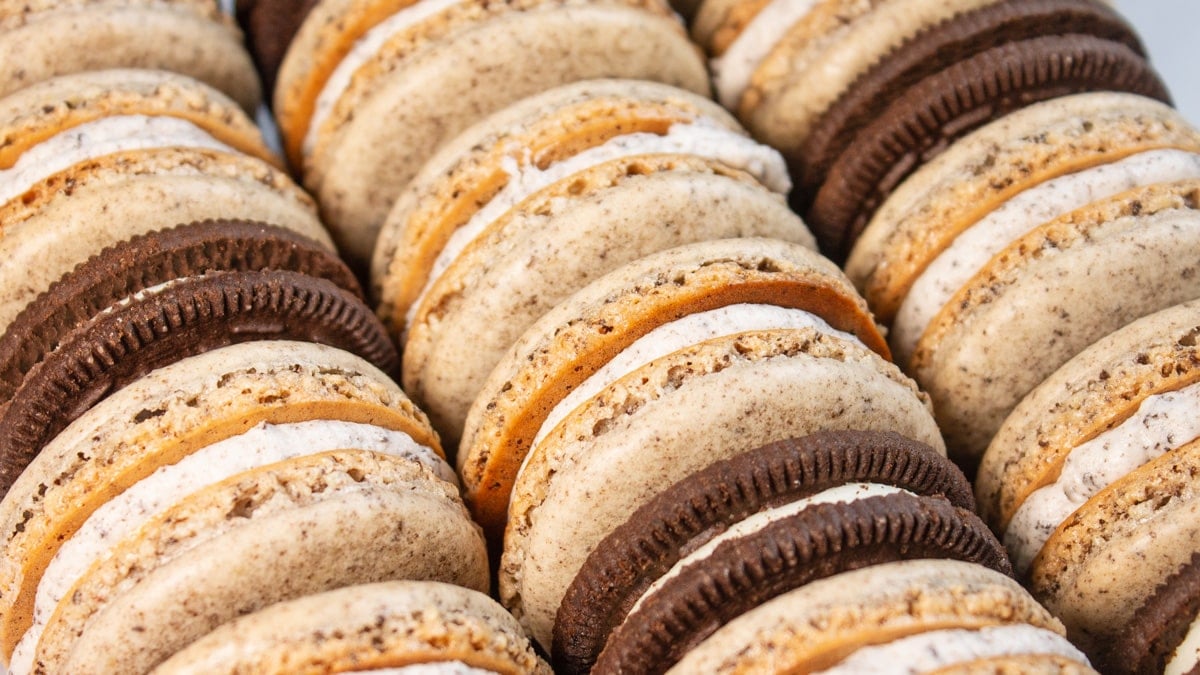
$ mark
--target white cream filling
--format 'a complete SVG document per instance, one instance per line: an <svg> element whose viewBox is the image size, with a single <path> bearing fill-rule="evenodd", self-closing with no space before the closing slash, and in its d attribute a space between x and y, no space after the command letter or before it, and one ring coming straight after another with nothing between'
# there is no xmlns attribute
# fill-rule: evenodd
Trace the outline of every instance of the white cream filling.
<svg viewBox="0 0 1200 675"><path fill-rule="evenodd" d="M1200 662L1200 617L1197 617L1191 625L1184 639L1175 649L1164 670L1164 675L1185 675L1193 670Z"/></svg>
<svg viewBox="0 0 1200 675"><path fill-rule="evenodd" d="M774 523L798 514L811 507L822 504L850 503L876 497L898 494L914 494L906 490L893 486L874 483L850 483L828 489L802 499L757 513L736 523L675 563L669 571L651 584L630 610L630 615L637 611L645 600L650 597L669 581L678 576L688 567L710 556L722 544L758 533Z"/></svg>
<svg viewBox="0 0 1200 675"><path fill-rule="evenodd" d="M1020 506L1011 520L1004 535L1004 541L1017 573L1024 574L1056 528L1090 498L1119 479L1149 462L1200 437L1200 384L1193 384L1179 390L1146 397L1134 415L1117 426L1076 447L1068 455L1057 481L1033 492Z"/></svg>
<svg viewBox="0 0 1200 675"><path fill-rule="evenodd" d="M1088 663L1086 657L1065 639L1052 631L1024 624L1016 624L974 630L956 629L932 631L903 638L881 645L861 648L838 664L814 675L847 675L863 673L914 675L980 659L1024 655L1054 655L1066 657L1082 663Z"/></svg>
<svg viewBox="0 0 1200 675"><path fill-rule="evenodd" d="M477 668L460 661L446 661L444 662L432 662L394 668L387 668L359 671L349 671L342 675L492 675L495 671Z"/></svg>
<svg viewBox="0 0 1200 675"><path fill-rule="evenodd" d="M459 3L463 0L417 0L412 4L403 8L369 30L356 40L349 51L334 69L318 94L303 145L304 154L310 154L314 146L319 129L332 111L338 100L349 87L355 73L386 45L391 38L430 17Z"/></svg>
<svg viewBox="0 0 1200 675"><path fill-rule="evenodd" d="M999 253L1011 243L1036 227L1086 205L1137 187L1192 178L1200 178L1200 155L1178 150L1167 149L1144 152L1121 160L1052 179L1016 195L963 232L920 274L899 308L892 330L892 341L898 363L907 363L922 335L945 304Z"/></svg>
<svg viewBox="0 0 1200 675"><path fill-rule="evenodd" d="M32 668L35 648L46 623L61 600L93 563L106 557L112 547L189 494L243 472L298 457L339 449L362 449L411 459L432 468L442 479L457 482L450 467L430 449L419 444L405 433L365 424L330 420L318 420L289 424L275 425L261 423L242 434L214 443L171 465L160 468L96 510L61 547L48 566L38 585L32 626L24 635L13 654L12 673L28 673Z"/></svg>
<svg viewBox="0 0 1200 675"><path fill-rule="evenodd" d="M692 123L674 123L665 135L643 132L621 135L549 166L542 171L526 157L522 161L511 155L503 158L502 167L509 176L509 181L502 190L453 233L435 260L424 287L408 311L407 323L411 323L417 310L429 290L466 247L485 232L488 226L531 195L565 178L610 161L630 157L659 154L682 154L709 158L750 174L771 190L784 194L792 187L786 165L778 151L722 126L700 120Z"/></svg>
<svg viewBox="0 0 1200 675"><path fill-rule="evenodd" d="M85 123L61 132L26 150L11 168L0 171L0 204L20 196L42 180L84 161L119 152L168 147L191 147L230 152L234 151L189 121L165 116L125 115L109 117Z"/></svg>
<svg viewBox="0 0 1200 675"><path fill-rule="evenodd" d="M720 102L728 109L736 110L753 74L791 27L804 18L816 4L816 0L774 0L765 7L747 24L721 57L710 60L714 84Z"/></svg>
<svg viewBox="0 0 1200 675"><path fill-rule="evenodd" d="M811 328L822 334L861 344L855 336L835 329L819 317L804 310L757 304L736 304L689 315L657 327L632 343L584 381L554 406L540 428L531 447L536 447L567 415L620 378L657 359L693 345L718 338L752 331Z"/></svg>

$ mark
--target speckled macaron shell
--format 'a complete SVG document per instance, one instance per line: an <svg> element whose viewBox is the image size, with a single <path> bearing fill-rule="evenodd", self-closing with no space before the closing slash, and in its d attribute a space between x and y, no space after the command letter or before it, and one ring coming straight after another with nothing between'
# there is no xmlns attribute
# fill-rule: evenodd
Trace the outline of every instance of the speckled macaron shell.
<svg viewBox="0 0 1200 675"><path fill-rule="evenodd" d="M1047 180L1149 150L1169 148L1200 152L1200 133L1168 106L1144 97L1115 93L1088 93L1038 103L1004 117L968 135L922 167L900 185L876 213L851 252L846 265L847 274L863 292L881 321L889 326L912 285L924 270L958 235L1013 196Z"/></svg>
<svg viewBox="0 0 1200 675"><path fill-rule="evenodd" d="M613 269L651 253L702 240L761 236L811 245L811 234L778 194L769 191L749 175L713 160L687 155L651 155L610 161L559 181L518 204L471 242L430 288L417 309L404 344L403 380L406 390L425 409L448 444L457 443L469 409L492 369L529 325L575 291Z"/></svg>
<svg viewBox="0 0 1200 675"><path fill-rule="evenodd" d="M15 482L0 504L6 555L0 559L0 613L3 619L0 647L7 656L30 621L35 585L59 546L95 509L163 464L171 464L205 446L243 432L260 422L283 423L322 419L367 423L400 431L440 453L440 445L426 419L392 381L364 360L336 349L310 343L264 341L239 344L192 357L156 371L113 394L79 418L44 449Z"/></svg>
<svg viewBox="0 0 1200 675"><path fill-rule="evenodd" d="M1200 441L1195 440L1133 471L1092 497L1057 528L1032 564L1028 579L1031 592L1063 621L1073 642L1097 659L1165 580L1182 568L1200 547L1200 492L1193 477L1200 473Z"/></svg>
<svg viewBox="0 0 1200 675"><path fill-rule="evenodd" d="M984 566L953 560L921 560L880 564L815 581L763 604L727 624L688 653L670 673L706 671L718 674L749 672L814 672L833 666L860 647L881 644L926 631L960 628L969 629L1024 623L1065 635L1062 625L1013 580Z"/></svg>
<svg viewBox="0 0 1200 675"><path fill-rule="evenodd" d="M664 133L673 123L686 123L701 118L741 133L740 127L724 110L711 101L687 91L657 83L622 80L596 80L570 84L519 101L471 127L443 146L422 168L391 209L379 235L372 260L373 295L380 299L379 315L397 335L404 329L405 314L424 286L436 258L453 234L501 190L511 179L504 165L511 160L544 168L618 136L639 132Z"/></svg>
<svg viewBox="0 0 1200 675"><path fill-rule="evenodd" d="M770 0L702 0L690 25L690 33L694 41L703 47L711 56L720 57L760 11L770 4Z"/></svg>
<svg viewBox="0 0 1200 675"><path fill-rule="evenodd" d="M918 342L908 369L935 402L939 422L953 456L976 463L1012 409L1037 385L1092 342L1145 315L1200 296L1200 276L1195 259L1179 253L1200 248L1200 181L1192 180L1135 189L1095 203L1037 227L1004 249L942 308Z"/></svg>
<svg viewBox="0 0 1200 675"><path fill-rule="evenodd" d="M143 0L73 0L69 2L37 1L11 5L0 16L0 63L6 64L0 76L0 97L58 75L115 68L144 68L171 71L197 78L225 91L245 110L253 112L262 97L255 67L242 43L242 36L232 18L220 12L217 1L177 0L154 2Z"/></svg>
<svg viewBox="0 0 1200 675"><path fill-rule="evenodd" d="M865 347L809 329L748 332L707 341L656 360L619 379L573 411L533 449L514 486L499 575L500 597L538 641L549 646L554 618L566 590L595 546L656 493L715 462L780 439L837 429L889 430L942 451L944 447L924 395L896 367Z"/></svg>
<svg viewBox="0 0 1200 675"><path fill-rule="evenodd" d="M835 328L855 335L866 345L886 355L886 345L862 300L835 266L806 247L783 241L751 238L702 242L657 253L623 266L572 295L532 325L492 371L470 410L457 459L469 505L481 523L498 534L503 529L510 492L519 468L548 414L560 400L627 346L656 327L689 314L737 303L758 303L803 309L820 317Z"/></svg>
<svg viewBox="0 0 1200 675"><path fill-rule="evenodd" d="M348 448L289 460L239 474L189 495L115 546L111 557L98 562L74 585L51 617L39 644L38 663L47 672L145 672L160 661L229 620L273 603L344 586L397 579L436 580L486 592L490 582L484 538L464 507L455 486L414 461Z"/></svg>
<svg viewBox="0 0 1200 675"><path fill-rule="evenodd" d="M1146 398L1188 386L1200 379L1200 348L1196 345L1200 329L1200 300L1177 305L1143 318L1099 340L1063 365L1021 401L1004 423L984 455L976 481L976 492L981 515L998 531L1003 532L1015 512L1032 492L1056 480L1069 453L1076 447L1131 417Z"/></svg>
<svg viewBox="0 0 1200 675"><path fill-rule="evenodd" d="M155 671L158 675L178 675L245 669L266 673L298 672L310 667L340 673L441 661L455 661L509 675L549 675L550 669L536 654L517 623L503 608L485 595L462 588L434 582L396 581L341 589L282 603L230 622L172 657Z"/></svg>
<svg viewBox="0 0 1200 675"><path fill-rule="evenodd" d="M522 98L565 83L607 77L660 81L700 93L708 93L708 81L702 58L670 11L660 0L590 3L573 0L531 0L513 5L494 5L480 16L463 22L445 35L417 42L411 49L405 40L395 41L399 52L386 51L356 72L349 87L316 132L312 153L303 159L305 183L320 201L325 218L351 262L367 266L379 229L398 195L437 148L484 116ZM450 10L471 13L482 3L470 2Z"/></svg>

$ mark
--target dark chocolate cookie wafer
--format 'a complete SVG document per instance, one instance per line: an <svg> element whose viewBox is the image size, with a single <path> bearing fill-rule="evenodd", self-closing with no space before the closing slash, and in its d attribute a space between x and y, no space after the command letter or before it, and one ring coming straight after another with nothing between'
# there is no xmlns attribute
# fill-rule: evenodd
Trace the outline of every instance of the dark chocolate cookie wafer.
<svg viewBox="0 0 1200 675"><path fill-rule="evenodd" d="M956 559L980 564L1007 573L1011 570L1001 545L977 516L940 498L899 493L846 502L815 504L753 532L721 543L709 555L661 582L611 634L593 672L663 673L685 653L730 620L783 593L820 579L867 566L912 559Z"/></svg>
<svg viewBox="0 0 1200 675"><path fill-rule="evenodd" d="M260 74L266 94L265 100L269 102L279 67L294 36L312 8L317 4L317 0L238 0L236 4L237 19L245 32L245 40Z"/></svg>
<svg viewBox="0 0 1200 675"><path fill-rule="evenodd" d="M119 303L64 336L57 349L31 369L12 399L0 413L0 488L3 494L41 447L87 409L112 392L156 368L224 345L263 339L308 341L334 346L359 355L394 377L398 370L398 355L379 321L361 299L329 281L290 271L216 272L163 285Z"/></svg>
<svg viewBox="0 0 1200 675"><path fill-rule="evenodd" d="M1189 563L1161 585L1157 591L1138 611L1132 620L1111 646L1106 659L1106 672L1117 674L1155 675L1164 672L1200 614L1200 553L1194 553ZM1181 658L1194 658L1194 654L1180 654ZM1190 670L1182 672L1197 672L1194 665Z"/></svg>
<svg viewBox="0 0 1200 675"><path fill-rule="evenodd" d="M843 259L878 207L905 178L960 137L1008 113L1039 101L1089 91L1122 91L1168 101L1170 96L1147 60L1125 44L1088 35L1071 35L1043 37L1005 44L974 55L918 82L892 101L871 123L857 132L851 142L832 164L813 200L806 219L827 253Z"/></svg>
<svg viewBox="0 0 1200 675"><path fill-rule="evenodd" d="M680 559L732 525L756 513L848 483L868 482L892 485L923 495L944 495L955 505L972 511L975 503L967 480L951 462L926 445L891 432L829 431L771 444L709 467L668 489L610 534L588 559L563 598L555 623L553 657L559 672L580 673L589 671L608 637L652 583L672 568Z"/></svg>
<svg viewBox="0 0 1200 675"><path fill-rule="evenodd" d="M123 299L164 282L220 271L289 270L328 280L361 298L361 290L352 272L332 251L318 242L281 227L261 223L222 220L192 223L142 235L104 249L54 284L21 312L0 338L0 405L10 400L27 372L58 346L61 339L76 327Z"/></svg>

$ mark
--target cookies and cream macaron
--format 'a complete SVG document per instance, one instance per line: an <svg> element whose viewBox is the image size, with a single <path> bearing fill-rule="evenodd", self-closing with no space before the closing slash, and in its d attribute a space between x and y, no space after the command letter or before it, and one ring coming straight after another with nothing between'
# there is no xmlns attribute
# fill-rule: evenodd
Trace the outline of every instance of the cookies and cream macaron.
<svg viewBox="0 0 1200 675"><path fill-rule="evenodd" d="M1101 339L1073 358L1032 391L1013 411L983 457L976 488L981 510L1008 547L1018 574L1027 581L1033 593L1064 621L1074 642L1100 657L1160 585L1188 564L1200 544L1197 515L1200 506L1195 483L1200 433L1196 420L1200 404L1197 336L1200 332L1200 303L1192 301L1149 315Z"/></svg>
<svg viewBox="0 0 1200 675"><path fill-rule="evenodd" d="M942 442L926 400L911 381L874 349L887 352L864 307L835 266L802 246L769 240L725 240L693 244L629 264L580 291L579 314L555 309L559 330L581 324L580 343L597 334L618 336L608 343L593 337L585 358L571 364L569 349L540 352L540 335L551 336L556 327L543 323L519 342L512 356L513 383L538 382L521 375L522 366L556 377L577 367L591 375L573 388L581 394L564 398L566 387L550 388L525 415L526 428L512 438L531 445L492 449L498 465L510 467L521 455L508 511L499 579L501 597L540 643L548 645L559 601L589 553L637 508L673 483L713 463L769 442L831 429L888 430L942 450ZM614 290L615 307L608 306L600 289ZM489 490L488 499L503 502L504 492ZM640 306L634 299L645 291L647 301ZM572 298L559 307L576 308Z"/></svg>
<svg viewBox="0 0 1200 675"><path fill-rule="evenodd" d="M659 81L707 94L708 78L701 56L664 0L524 0L514 3L491 3L474 0L323 0L312 9L298 31L280 69L274 105L289 158L320 203L326 221L352 265L367 267L377 233L395 199L437 148L483 117L527 96L573 81L606 77Z"/></svg>
<svg viewBox="0 0 1200 675"><path fill-rule="evenodd" d="M857 243L847 265L847 273L861 288L880 319L891 326L890 340L897 359L933 397L950 450L969 464L975 462L1014 404L1056 368L1095 339L1144 314L1196 296L1189 256L1177 254L1200 244L1193 193L1200 176L1200 134L1171 109L1148 98L1102 93L1062 98L1028 107L970 134L912 176L886 202Z"/></svg>
<svg viewBox="0 0 1200 675"><path fill-rule="evenodd" d="M258 341L219 349L158 369L95 406L65 430L32 463L0 503L6 541L3 574L4 649L16 672L141 672L227 620L267 604L344 585L401 578L440 579L484 591L489 585L483 534L469 519L435 436L422 415L386 375L350 353L310 343Z"/></svg>
<svg viewBox="0 0 1200 675"><path fill-rule="evenodd" d="M506 675L550 675L549 666L539 657L517 623L497 602L475 591L438 582L398 581L355 586L278 604L232 621L181 651L152 671L157 675L252 672L283 675L305 667L325 671L385 675L480 675L491 672Z"/></svg>

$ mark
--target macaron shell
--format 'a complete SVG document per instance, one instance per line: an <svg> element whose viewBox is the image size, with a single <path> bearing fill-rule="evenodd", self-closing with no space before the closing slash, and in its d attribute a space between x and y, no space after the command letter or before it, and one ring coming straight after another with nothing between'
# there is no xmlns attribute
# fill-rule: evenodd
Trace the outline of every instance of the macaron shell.
<svg viewBox="0 0 1200 675"><path fill-rule="evenodd" d="M500 573L500 597L542 645L549 645L554 617L565 591L596 544L659 491L710 464L773 441L829 429L889 430L942 450L942 441L922 396L896 368L863 347L807 329L750 333L709 341L655 361L627 375L577 409L535 448L514 487Z"/></svg>
<svg viewBox="0 0 1200 675"><path fill-rule="evenodd" d="M1068 454L1077 446L1129 418L1147 397L1181 388L1200 380L1200 355L1196 338L1200 333L1200 301L1193 301L1147 316L1096 342L1063 366L1025 397L1009 416L985 453L975 485L981 515L1000 532L1030 493L1056 479Z"/></svg>
<svg viewBox="0 0 1200 675"><path fill-rule="evenodd" d="M49 444L19 477L0 504L6 554L0 561L0 596L4 601L4 654L9 654L31 616L34 580L39 578L62 540L71 535L97 507L162 465L174 462L200 448L241 433L261 422L283 423L325 418L366 423L404 432L440 454L440 447L424 416L385 375L356 356L314 343L263 342L240 344L181 361L138 380L97 405Z"/></svg>
<svg viewBox="0 0 1200 675"><path fill-rule="evenodd" d="M242 44L241 35L231 21L217 21L210 13L200 12L184 3L93 2L76 4L36 14L18 27L4 30L0 38L0 64L22 64L20 68L6 68L0 80L0 97L30 85L59 75L112 68L151 68L181 73L211 84L229 94L245 111L253 111L261 99L261 91L252 61Z"/></svg>
<svg viewBox="0 0 1200 675"><path fill-rule="evenodd" d="M861 300L833 264L799 244L752 238L701 242L638 259L581 290L537 320L496 365L469 411L458 458L467 498L477 516L490 528L502 528L508 495L523 457L551 409L567 394L632 342L660 324L688 314L740 302L757 302L804 309L821 317L835 328L854 334L874 349L884 349L882 337Z"/></svg>
<svg viewBox="0 0 1200 675"><path fill-rule="evenodd" d="M242 668L256 672L295 672L306 667L344 671L407 665L427 661L458 661L510 675L530 674L549 675L550 668L536 656L516 621L488 596L450 585L431 582L397 581L341 589L278 604L226 624L172 657L154 672L164 675L226 672ZM325 636L324 640L312 640L314 633Z"/></svg>
<svg viewBox="0 0 1200 675"><path fill-rule="evenodd" d="M703 47L710 56L721 56L752 20L769 4L769 0L702 0L690 23L690 33L694 41Z"/></svg>
<svg viewBox="0 0 1200 675"><path fill-rule="evenodd" d="M0 267L0 329L6 328L15 316L50 285L101 249L140 234L198 220L242 218L283 226L332 248L332 243L317 217L312 202L285 174L256 159L232 154L177 148L112 155L52 176L21 198L0 206L0 255L10 263ZM96 213L107 214L103 222L96 220Z"/></svg>
<svg viewBox="0 0 1200 675"><path fill-rule="evenodd" d="M505 14L421 50L403 61L403 75L370 85L370 96L350 108L338 106L353 119L330 118L318 140L314 155L305 161L305 183L321 201L323 213L351 262L368 263L378 231L397 196L438 146L480 118L518 99L566 82L602 77L620 77L661 81L701 93L707 93L707 75L697 50L687 40L676 20L622 5L592 4L577 6L547 6ZM377 119L393 119L395 123L379 127ZM486 73L487 86L479 86L479 73Z"/></svg>
<svg viewBox="0 0 1200 675"><path fill-rule="evenodd" d="M610 162L571 176L522 202L471 243L435 283L421 303L405 340L403 374L405 387L430 415L436 427L450 444L457 441L471 405L493 368L529 325L575 291L609 271L650 253L702 240L752 236L811 243L811 235L800 219L789 211L781 198L750 178L715 161L681 155L653 155ZM581 182L585 187L574 195Z"/></svg>
<svg viewBox="0 0 1200 675"><path fill-rule="evenodd" d="M731 621L691 651L669 672L676 673L704 671L718 673L817 671L832 666L859 647L883 643L930 630L969 628L1025 623L1064 634L1061 624L1010 578L982 566L958 561L937 559L888 563L851 571L805 585L760 606Z"/></svg>
<svg viewBox="0 0 1200 675"><path fill-rule="evenodd" d="M918 342L908 369L934 400L940 425L954 456L977 462L1011 410L1038 384L1092 342L1147 314L1200 296L1200 281L1195 261L1178 253L1200 245L1200 212L1193 208L1200 193L1194 180L1131 191L1091 205L1035 229L1001 252L945 305Z"/></svg>
<svg viewBox="0 0 1200 675"><path fill-rule="evenodd" d="M1193 441L1137 469L1091 498L1056 529L1032 565L1029 582L1032 593L1063 621L1073 642L1094 657L1099 657L1161 583L1189 562L1193 552L1200 549L1200 493L1192 477L1200 470L1200 441Z"/></svg>
<svg viewBox="0 0 1200 675"><path fill-rule="evenodd" d="M845 268L848 275L863 292L882 322L888 325L920 272L964 230L1019 192L1050 179L1152 149L1171 148L1200 152L1200 134L1172 109L1151 99L1128 94L1093 93L1066 97L1029 106L971 133L919 169L895 190L877 212L852 251Z"/></svg>
<svg viewBox="0 0 1200 675"><path fill-rule="evenodd" d="M438 580L465 558L459 551L445 549L432 560L425 559L430 550L421 535L454 518L466 518L459 504L456 509L442 500L432 502L384 488L366 486L356 493L254 522L198 546L147 575L138 584L118 595L90 620L65 661L63 671L75 673L144 672L226 621L276 602L349 585L394 579L410 574L426 574ZM476 591L487 589L486 574L472 580ZM409 560L419 563L416 570L407 570ZM355 546L346 546L347 541L361 542Z"/></svg>

